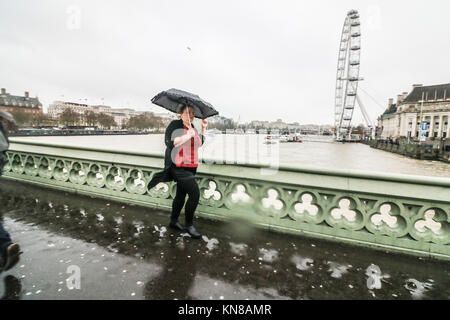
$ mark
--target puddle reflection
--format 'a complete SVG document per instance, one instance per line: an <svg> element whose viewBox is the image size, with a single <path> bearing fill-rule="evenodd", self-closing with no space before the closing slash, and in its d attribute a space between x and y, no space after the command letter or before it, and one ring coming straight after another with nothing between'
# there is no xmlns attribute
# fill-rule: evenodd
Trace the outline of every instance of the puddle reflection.
<svg viewBox="0 0 450 320"><path fill-rule="evenodd" d="M449 263L393 254L318 240L253 229L250 225L243 228L232 228L228 223L197 219L197 225L204 235L203 239L193 240L189 235L166 229L169 217L167 212L52 191L32 187L13 182L0 181L0 214L19 222L33 225L53 233L95 244L111 252L156 264L159 270L150 277L141 277L132 284L142 288L142 295L138 291L130 298L161 299L450 299ZM21 299L20 280L9 275L4 277L4 299ZM42 244L49 250L58 250L62 260L67 259L63 252L71 248L61 248L51 239L45 239ZM242 234L242 230L250 230L251 236Z"/></svg>

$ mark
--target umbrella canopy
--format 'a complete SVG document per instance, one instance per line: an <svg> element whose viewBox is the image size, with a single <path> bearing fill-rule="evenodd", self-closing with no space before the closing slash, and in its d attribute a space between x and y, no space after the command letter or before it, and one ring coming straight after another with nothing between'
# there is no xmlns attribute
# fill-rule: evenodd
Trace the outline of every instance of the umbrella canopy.
<svg viewBox="0 0 450 320"><path fill-rule="evenodd" d="M14 124L16 123L13 117L10 113L6 112L7 111L0 110L0 118L3 118L8 121Z"/></svg>
<svg viewBox="0 0 450 320"><path fill-rule="evenodd" d="M154 97L150 100L155 104L175 113L184 105L188 105L194 108L194 117L198 118L203 119L219 114L211 104L207 102L202 99L197 95L184 91L172 88L168 90L161 92Z"/></svg>

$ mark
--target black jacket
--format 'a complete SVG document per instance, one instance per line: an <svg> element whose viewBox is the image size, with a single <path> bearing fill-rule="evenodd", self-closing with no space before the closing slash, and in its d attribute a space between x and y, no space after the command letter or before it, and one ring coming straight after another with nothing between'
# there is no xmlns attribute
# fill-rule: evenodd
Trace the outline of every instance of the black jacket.
<svg viewBox="0 0 450 320"><path fill-rule="evenodd" d="M172 160L172 154L177 154L181 146L174 147L174 142L175 138L182 136L184 133L184 126L182 120L174 120L170 123L166 129L165 134L165 142L166 146L164 164L164 170L160 172L155 173L152 179L148 185L148 190L149 190L161 182L168 182L174 180L170 169L175 166ZM205 137L199 133L195 128L191 122L191 125L200 137L202 141L202 146L204 143Z"/></svg>

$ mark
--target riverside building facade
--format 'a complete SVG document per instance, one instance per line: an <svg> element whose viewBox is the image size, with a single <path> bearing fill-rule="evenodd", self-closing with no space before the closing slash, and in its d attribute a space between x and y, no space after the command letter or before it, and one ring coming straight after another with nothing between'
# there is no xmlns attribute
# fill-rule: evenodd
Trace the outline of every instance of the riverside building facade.
<svg viewBox="0 0 450 320"><path fill-rule="evenodd" d="M0 109L4 111L13 113L17 111L29 114L33 116L40 116L43 112L41 103L37 97L31 98L28 91L25 91L24 96L18 96L7 93L5 88L1 88L0 99Z"/></svg>
<svg viewBox="0 0 450 320"><path fill-rule="evenodd" d="M426 139L433 138L450 138L450 127L449 123L450 115L450 84L445 84L426 86L419 84L414 84L411 93L405 92L397 96L397 102L393 104L393 99L389 99L387 110L378 118L379 127L382 129L381 134L381 139L397 139L401 137L415 139L419 139L423 129Z"/></svg>
<svg viewBox="0 0 450 320"><path fill-rule="evenodd" d="M53 119L58 119L62 112L69 108L81 115L83 115L86 111L90 111L96 113L103 113L112 116L119 129L129 118L142 114L144 112L139 112L129 108L115 109L109 106L99 105L89 106L91 105L70 102L60 101L55 101L49 105L48 112L49 116Z"/></svg>
<svg viewBox="0 0 450 320"><path fill-rule="evenodd" d="M61 101L55 101L49 105L48 114L52 119L57 120L64 111L69 108L81 115L84 115L86 111L90 111L98 114L102 113L113 117L115 122L117 126L114 128L119 129L132 117L143 115L153 115L161 118L164 123L168 124L175 116L169 113L155 113L144 111L137 111L133 109L129 108L113 108L109 106L101 105L92 105L69 102ZM83 122L83 125L87 125L87 123Z"/></svg>

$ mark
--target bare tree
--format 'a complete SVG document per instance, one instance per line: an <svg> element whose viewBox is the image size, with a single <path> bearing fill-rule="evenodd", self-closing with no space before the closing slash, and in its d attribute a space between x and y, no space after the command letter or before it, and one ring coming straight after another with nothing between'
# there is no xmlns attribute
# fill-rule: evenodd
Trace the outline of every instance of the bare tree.
<svg viewBox="0 0 450 320"><path fill-rule="evenodd" d="M99 125L103 128L109 129L112 127L118 126L117 125L117 124L112 116L103 113L99 113L97 116L98 121Z"/></svg>
<svg viewBox="0 0 450 320"><path fill-rule="evenodd" d="M60 114L59 118L59 122L64 125L67 126L72 125L76 125L79 123L80 119L80 114L79 114L71 108L67 108Z"/></svg>
<svg viewBox="0 0 450 320"><path fill-rule="evenodd" d="M16 122L16 123L20 128L20 126L29 125L32 119L32 115L29 113L25 112L21 110L15 110L10 112Z"/></svg>
<svg viewBox="0 0 450 320"><path fill-rule="evenodd" d="M145 129L154 128L158 130L159 131L163 126L164 128L164 122L162 118L157 116L155 116L152 114L141 114L143 115L134 116L129 119L128 120L124 125L123 127L129 129L136 129L141 130Z"/></svg>
<svg viewBox="0 0 450 320"><path fill-rule="evenodd" d="M83 115L84 122L89 126L93 126L97 125L98 121L98 115L94 112L90 110L86 110Z"/></svg>

